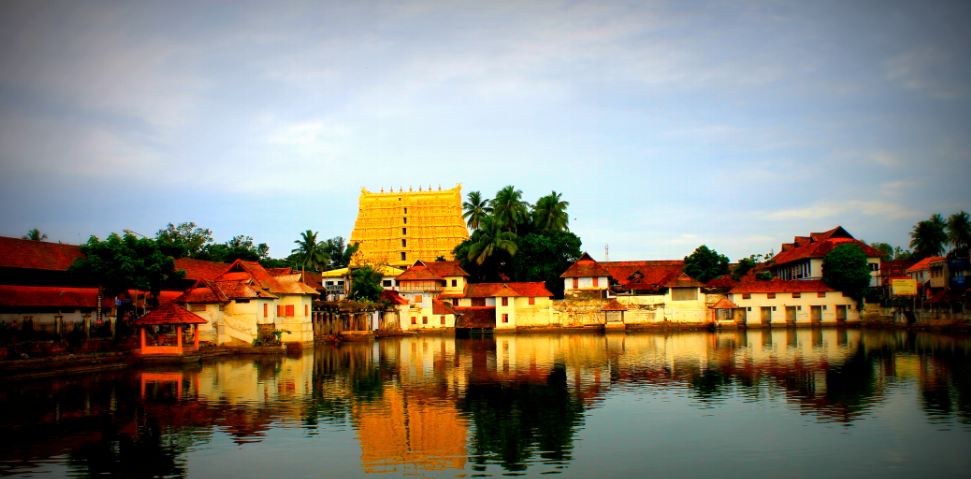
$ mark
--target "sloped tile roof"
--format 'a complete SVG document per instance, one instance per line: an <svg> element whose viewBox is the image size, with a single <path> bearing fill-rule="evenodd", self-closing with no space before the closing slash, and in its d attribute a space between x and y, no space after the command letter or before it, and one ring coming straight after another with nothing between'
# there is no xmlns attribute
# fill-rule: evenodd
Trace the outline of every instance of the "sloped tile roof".
<svg viewBox="0 0 971 479"><path fill-rule="evenodd" d="M208 321L198 315L186 310L177 303L173 302L169 302L162 305L145 315L133 321L133 324L137 326L156 325L198 324L206 324Z"/></svg>
<svg viewBox="0 0 971 479"><path fill-rule="evenodd" d="M714 309L736 309L740 307L730 300L726 298L722 298L711 307Z"/></svg>
<svg viewBox="0 0 971 479"><path fill-rule="evenodd" d="M431 271L442 278L456 276L466 277L469 276L467 272L462 269L459 261L433 261L425 263L425 264Z"/></svg>
<svg viewBox="0 0 971 479"><path fill-rule="evenodd" d="M601 263L609 272L609 276L615 280L622 289L643 291L650 290L655 290L661 287L667 287L670 282L678 280L681 275L684 262L680 260L654 260L650 261L629 261L607 262Z"/></svg>
<svg viewBox="0 0 971 479"><path fill-rule="evenodd" d="M506 283L471 283L466 285L464 296L468 298L487 297L551 297L554 295L546 289L544 282L510 282Z"/></svg>
<svg viewBox="0 0 971 479"><path fill-rule="evenodd" d="M924 270L929 270L932 264L938 262L942 261L947 258L941 256L931 256L923 259L919 261L912 266L906 269L906 273L911 273L918 272Z"/></svg>
<svg viewBox="0 0 971 479"><path fill-rule="evenodd" d="M438 315L446 315L450 314L454 315L455 312L451 305L437 299L433 299L433 314Z"/></svg>
<svg viewBox="0 0 971 479"><path fill-rule="evenodd" d="M89 288L41 286L0 285L0 307L49 307L72 308L93 308L97 307L98 288ZM110 306L110 299L104 299L103 304L106 309Z"/></svg>
<svg viewBox="0 0 971 479"><path fill-rule="evenodd" d="M83 256L79 246L21 239L8 237L0 237L0 268L11 268L32 269L56 271L67 271L74 262Z"/></svg>
<svg viewBox="0 0 971 479"><path fill-rule="evenodd" d="M225 272L229 268L230 264L226 263L187 258L179 258L175 260L175 269L185 271L185 279L190 280L213 280Z"/></svg>
<svg viewBox="0 0 971 479"><path fill-rule="evenodd" d="M878 250L854 238L842 227L838 226L834 229L821 233L812 233L807 237L796 237L793 243L783 244L782 250L772 258L773 265L778 266L802 260L815 258L819 259L823 258L835 248L844 244L855 244L861 248L868 258L881 257L882 253Z"/></svg>
<svg viewBox="0 0 971 479"><path fill-rule="evenodd" d="M834 290L826 285L822 280L791 280L771 279L773 280L743 282L734 287L729 291L732 293L765 293L818 292L829 292Z"/></svg>
<svg viewBox="0 0 971 479"><path fill-rule="evenodd" d="M382 298L394 304L399 305L406 305L410 302L405 298L401 296L398 292L391 290L383 290L381 294Z"/></svg>
<svg viewBox="0 0 971 479"><path fill-rule="evenodd" d="M610 275L609 271L596 261L587 253L585 252L563 273L559 276L562 278L597 277L604 277Z"/></svg>

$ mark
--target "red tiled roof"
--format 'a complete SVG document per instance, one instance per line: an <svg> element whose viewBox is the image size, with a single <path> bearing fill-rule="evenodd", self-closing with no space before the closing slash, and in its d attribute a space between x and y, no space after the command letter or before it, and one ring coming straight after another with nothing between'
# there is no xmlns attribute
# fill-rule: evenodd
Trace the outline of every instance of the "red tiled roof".
<svg viewBox="0 0 971 479"><path fill-rule="evenodd" d="M743 282L734 287L729 291L732 293L780 293L791 292L829 292L834 290L826 285L822 280L789 280L771 279L773 280Z"/></svg>
<svg viewBox="0 0 971 479"><path fill-rule="evenodd" d="M585 277L604 277L610 275L609 271L591 257L586 251L563 273L559 276L562 278Z"/></svg>
<svg viewBox="0 0 971 479"><path fill-rule="evenodd" d="M682 272L676 276L672 276L663 284L668 287L700 287L704 285L683 272Z"/></svg>
<svg viewBox="0 0 971 479"><path fill-rule="evenodd" d="M185 271L185 279L190 280L212 280L229 269L230 263L225 263L189 258L179 258L175 260L175 269Z"/></svg>
<svg viewBox="0 0 971 479"><path fill-rule="evenodd" d="M381 297L386 300L393 304L402 305L406 305L410 302L395 291L391 290L382 290Z"/></svg>
<svg viewBox="0 0 971 479"><path fill-rule="evenodd" d="M252 284L254 290L260 290L275 294L318 294L316 290L299 281L299 274L274 276L257 262L237 260L221 275L216 280L221 281L240 281Z"/></svg>
<svg viewBox="0 0 971 479"><path fill-rule="evenodd" d="M45 286L0 285L0 307L49 307L72 308L97 308L98 288L57 287ZM108 309L113 303L111 299L105 298L102 303L104 308Z"/></svg>
<svg viewBox="0 0 971 479"><path fill-rule="evenodd" d="M611 299L602 309L602 311L624 311L629 310L624 305L620 303L615 299Z"/></svg>
<svg viewBox="0 0 971 479"><path fill-rule="evenodd" d="M435 261L424 263L433 273L443 278L447 276L459 276L466 277L470 275L461 268L459 261Z"/></svg>
<svg viewBox="0 0 971 479"><path fill-rule="evenodd" d="M740 283L734 280L729 274L726 274L715 278L704 284L705 287L712 288L730 288Z"/></svg>
<svg viewBox="0 0 971 479"><path fill-rule="evenodd" d="M936 262L942 261L946 258L942 256L931 256L933 257L928 257L921 260L909 268L906 269L906 273L911 273L920 271L925 270L929 270L932 264Z"/></svg>
<svg viewBox="0 0 971 479"><path fill-rule="evenodd" d="M600 263L609 271L609 275L619 284L622 289L633 290L653 290L667 286L669 282L677 280L682 273L683 261L679 260L657 260L653 261L628 261L608 262Z"/></svg>
<svg viewBox="0 0 971 479"><path fill-rule="evenodd" d="M438 275L423 265L413 265L396 278L399 282L406 281L442 281L444 278Z"/></svg>
<svg viewBox="0 0 971 479"><path fill-rule="evenodd" d="M209 321L185 309L174 302L170 302L162 305L145 315L133 321L133 324L138 326L155 325L184 324L204 324Z"/></svg>
<svg viewBox="0 0 971 479"><path fill-rule="evenodd" d="M733 302L726 298L722 298L711 307L714 309L736 309L740 307Z"/></svg>
<svg viewBox="0 0 971 479"><path fill-rule="evenodd" d="M782 250L772 258L772 262L777 266L797 261L813 258L823 258L835 248L844 244L855 244L861 248L867 257L882 257L882 252L860 241L853 238L840 227L823 233L812 233L809 238L797 237L795 245L783 244Z"/></svg>
<svg viewBox="0 0 971 479"><path fill-rule="evenodd" d="M433 314L438 315L445 315L450 314L454 315L455 312L451 305L437 299L433 299Z"/></svg>
<svg viewBox="0 0 971 479"><path fill-rule="evenodd" d="M61 271L67 271L74 261L83 257L79 246L21 239L8 237L0 237L0 268L16 268Z"/></svg>
<svg viewBox="0 0 971 479"><path fill-rule="evenodd" d="M554 295L546 289L544 282L510 282L506 283L471 283L466 285L464 297L468 298L485 297L551 297Z"/></svg>

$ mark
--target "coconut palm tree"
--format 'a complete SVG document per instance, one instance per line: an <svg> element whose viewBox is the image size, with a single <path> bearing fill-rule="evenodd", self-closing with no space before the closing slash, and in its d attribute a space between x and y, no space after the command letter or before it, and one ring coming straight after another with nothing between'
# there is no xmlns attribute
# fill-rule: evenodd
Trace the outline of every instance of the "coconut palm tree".
<svg viewBox="0 0 971 479"><path fill-rule="evenodd" d="M498 227L506 231L516 231L519 226L527 222L529 217L528 204L522 200L522 191L516 189L511 185L503 188L497 193L495 198L492 202L493 214Z"/></svg>
<svg viewBox="0 0 971 479"><path fill-rule="evenodd" d="M482 218L492 213L493 209L489 199L482 199L480 191L471 191L468 195L468 201L462 203L464 212L463 216L467 221L468 227L473 230L477 230L479 228Z"/></svg>
<svg viewBox="0 0 971 479"><path fill-rule="evenodd" d="M317 233L309 229L301 234L301 239L294 241L299 246L291 251L296 264L298 264L303 270L320 271L326 266L329 259L323 248L323 243L317 243Z"/></svg>
<svg viewBox="0 0 971 479"><path fill-rule="evenodd" d="M496 256L500 252L504 252L510 256L516 255L517 247L516 241L517 237L515 233L503 229L497 219L487 216L482 219L480 226L471 239L472 243L467 258L469 261L473 261L480 266Z"/></svg>
<svg viewBox="0 0 971 479"><path fill-rule="evenodd" d="M22 239L29 240L38 241L42 241L47 239L49 237L45 234L40 232L39 228L33 228L28 230L27 234L22 237Z"/></svg>
<svg viewBox="0 0 971 479"><path fill-rule="evenodd" d="M551 194L540 198L537 202L533 209L533 226L540 231L568 231L569 216L566 210L570 202L562 201L561 194L554 191Z"/></svg>
<svg viewBox="0 0 971 479"><path fill-rule="evenodd" d="M910 245L913 250L913 258L919 260L928 257L941 255L944 251L944 246L947 240L946 230L947 224L941 214L934 213L929 219L918 222L914 227L911 233L911 240Z"/></svg>
<svg viewBox="0 0 971 479"><path fill-rule="evenodd" d="M971 218L968 213L963 210L953 214L948 218L947 229L948 240L952 245L956 254L962 257L968 257L971 252Z"/></svg>

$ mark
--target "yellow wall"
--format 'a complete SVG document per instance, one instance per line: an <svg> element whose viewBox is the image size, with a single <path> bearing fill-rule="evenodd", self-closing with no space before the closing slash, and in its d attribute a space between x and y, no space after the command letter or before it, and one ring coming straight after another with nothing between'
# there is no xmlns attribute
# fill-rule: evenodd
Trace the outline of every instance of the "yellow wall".
<svg viewBox="0 0 971 479"><path fill-rule="evenodd" d="M796 317L796 324L801 325L811 325L811 306L827 306L822 312L822 324L836 324L836 306L843 305L847 307L847 322L856 322L860 320L860 316L856 308L856 302L851 298L845 297L839 292L825 292L825 298L819 298L815 292L802 292L800 298L793 298L791 293L776 293L774 299L769 299L766 293L751 293L750 299L743 299L742 294L738 293L729 294L729 299L742 308L746 308L747 324L752 325L758 325L761 321L760 307L776 307L775 311L772 311L771 324L784 326L786 322L786 306L797 306Z"/></svg>

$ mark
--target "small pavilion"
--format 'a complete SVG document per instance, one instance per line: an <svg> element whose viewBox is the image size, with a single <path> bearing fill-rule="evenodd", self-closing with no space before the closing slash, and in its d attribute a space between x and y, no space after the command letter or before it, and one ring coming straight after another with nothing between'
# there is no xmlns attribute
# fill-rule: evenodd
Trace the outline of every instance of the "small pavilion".
<svg viewBox="0 0 971 479"><path fill-rule="evenodd" d="M208 323L205 319L185 309L174 302L167 302L133 322L133 325L140 328L141 355L180 355L184 353L197 351L199 347L198 325ZM146 329L150 326L173 326L176 330L175 339L168 335L159 335L159 341L154 345L147 345L146 340ZM183 345L183 330L191 324L193 335L192 345L188 346Z"/></svg>

